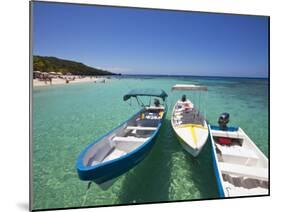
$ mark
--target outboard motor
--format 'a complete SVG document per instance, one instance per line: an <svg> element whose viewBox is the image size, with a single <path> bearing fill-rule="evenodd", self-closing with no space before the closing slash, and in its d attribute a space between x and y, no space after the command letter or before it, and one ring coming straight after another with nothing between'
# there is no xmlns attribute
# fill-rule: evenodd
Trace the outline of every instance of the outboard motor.
<svg viewBox="0 0 281 212"><path fill-rule="evenodd" d="M222 113L219 117L218 121L219 127L221 130L225 130L227 129L227 125L229 121L229 117L230 117L229 113Z"/></svg>
<svg viewBox="0 0 281 212"><path fill-rule="evenodd" d="M181 101L184 102L186 101L186 95L182 95Z"/></svg>

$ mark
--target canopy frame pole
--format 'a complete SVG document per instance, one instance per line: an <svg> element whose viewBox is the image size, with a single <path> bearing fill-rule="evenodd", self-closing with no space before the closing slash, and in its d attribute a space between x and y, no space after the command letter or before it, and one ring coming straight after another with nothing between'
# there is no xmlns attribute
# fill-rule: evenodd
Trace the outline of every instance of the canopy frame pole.
<svg viewBox="0 0 281 212"><path fill-rule="evenodd" d="M139 106L141 106L139 101L137 97L135 97L137 101Z"/></svg>
<svg viewBox="0 0 281 212"><path fill-rule="evenodd" d="M137 101L139 106L144 107L145 106L141 100L141 98L140 100L137 96L135 97ZM140 103L141 103L141 104L140 105Z"/></svg>
<svg viewBox="0 0 281 212"><path fill-rule="evenodd" d="M130 102L125 101L131 108L132 106L132 100L130 98Z"/></svg>
<svg viewBox="0 0 281 212"><path fill-rule="evenodd" d="M205 105L209 104L208 103L208 90L206 96ZM205 108L204 113L205 113L204 116L205 120L207 120L207 111Z"/></svg>
<svg viewBox="0 0 281 212"><path fill-rule="evenodd" d="M141 106L144 107L145 106L140 97L139 101L141 102Z"/></svg>
<svg viewBox="0 0 281 212"><path fill-rule="evenodd" d="M199 105L198 116L199 118L199 111L201 111L201 91L199 91Z"/></svg>

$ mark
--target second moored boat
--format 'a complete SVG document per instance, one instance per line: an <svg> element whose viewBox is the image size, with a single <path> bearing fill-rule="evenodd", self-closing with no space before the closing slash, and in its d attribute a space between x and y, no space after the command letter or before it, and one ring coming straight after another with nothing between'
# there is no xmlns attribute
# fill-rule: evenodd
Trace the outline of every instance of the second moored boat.
<svg viewBox="0 0 281 212"><path fill-rule="evenodd" d="M240 127L228 127L227 124L229 121L229 113L224 113L220 115L218 122L219 126L209 125L210 135L212 147L213 165L216 177L217 184L220 197L237 197L255 195L269 195L269 184L268 159L265 155L250 138Z"/></svg>
<svg viewBox="0 0 281 212"><path fill-rule="evenodd" d="M198 156L206 142L208 138L208 129L206 121L200 112L188 98L187 100L185 95L183 95L182 98L177 101L173 109L171 117L171 121L172 127L180 143L184 149L194 157ZM198 85L176 85L172 87L172 90L193 91L207 91L207 87Z"/></svg>

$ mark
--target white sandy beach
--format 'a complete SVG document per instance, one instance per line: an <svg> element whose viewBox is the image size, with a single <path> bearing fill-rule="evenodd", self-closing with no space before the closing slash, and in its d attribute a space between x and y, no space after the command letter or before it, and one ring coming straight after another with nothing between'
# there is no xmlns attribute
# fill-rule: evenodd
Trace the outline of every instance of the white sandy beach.
<svg viewBox="0 0 281 212"><path fill-rule="evenodd" d="M33 79L33 86L36 87L45 86L56 85L69 84L78 83L91 82L95 83L94 82L100 83L104 81L105 79L105 82L109 80L104 77L100 78L89 77L85 77L83 78L77 78L74 80L69 80L69 83L66 83L66 79L57 78L53 78L51 83L48 81L44 81L37 79Z"/></svg>

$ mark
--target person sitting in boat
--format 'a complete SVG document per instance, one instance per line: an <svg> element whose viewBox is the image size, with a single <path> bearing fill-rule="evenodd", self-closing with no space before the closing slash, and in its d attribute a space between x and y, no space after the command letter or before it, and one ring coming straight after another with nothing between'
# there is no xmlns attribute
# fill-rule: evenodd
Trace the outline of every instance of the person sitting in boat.
<svg viewBox="0 0 281 212"><path fill-rule="evenodd" d="M159 107L160 106L160 102L159 99L154 99L154 103L155 107Z"/></svg>
<svg viewBox="0 0 281 212"><path fill-rule="evenodd" d="M191 111L193 107L191 103L189 102L184 102L183 105L183 109L186 113L187 112Z"/></svg>

